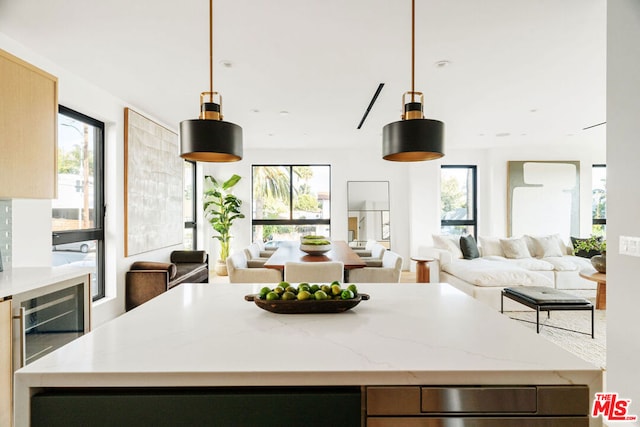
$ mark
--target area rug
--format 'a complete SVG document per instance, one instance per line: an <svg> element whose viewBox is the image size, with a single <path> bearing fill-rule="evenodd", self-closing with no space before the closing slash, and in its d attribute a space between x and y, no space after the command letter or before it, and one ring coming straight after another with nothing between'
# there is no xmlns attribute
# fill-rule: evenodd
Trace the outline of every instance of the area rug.
<svg viewBox="0 0 640 427"><path fill-rule="evenodd" d="M540 323L546 326L541 326L540 335L568 351L602 369L606 369L606 310L595 310L594 322L595 336L593 340L590 335L591 327L591 313L587 311L553 311L548 319L546 312L540 314ZM536 317L535 310L525 312L505 312L505 314L524 327L535 331L536 327L535 321ZM568 330L577 330L585 333L576 333ZM553 328L548 326L554 326L562 329Z"/></svg>

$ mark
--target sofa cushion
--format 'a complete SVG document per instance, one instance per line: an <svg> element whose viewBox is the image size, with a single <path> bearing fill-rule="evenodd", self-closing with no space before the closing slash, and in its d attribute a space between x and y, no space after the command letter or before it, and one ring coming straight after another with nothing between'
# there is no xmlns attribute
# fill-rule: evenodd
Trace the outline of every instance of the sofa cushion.
<svg viewBox="0 0 640 427"><path fill-rule="evenodd" d="M177 272L176 276L168 285L169 289L182 283L195 283L208 282L209 271L207 265L202 263L179 263L177 266Z"/></svg>
<svg viewBox="0 0 640 427"><path fill-rule="evenodd" d="M536 247L536 253L540 258L555 257L561 257L563 253L559 240L558 236L550 235L552 236L536 237L535 236L534 240Z"/></svg>
<svg viewBox="0 0 640 427"><path fill-rule="evenodd" d="M432 235L433 241L436 248L448 250L454 258L463 258L463 254L460 248L460 242L458 236L448 235Z"/></svg>
<svg viewBox="0 0 640 427"><path fill-rule="evenodd" d="M523 238L510 238L506 239L500 239L500 244L502 249L505 254L506 258L520 259L521 258L530 258L531 256L527 244Z"/></svg>
<svg viewBox="0 0 640 427"><path fill-rule="evenodd" d="M516 286L516 285L529 286L535 285L540 286L549 286L553 287L553 281L543 274L525 269L513 264L491 260L483 258L469 260L458 260L442 266L443 271L449 274L457 277L476 286L493 287Z"/></svg>
<svg viewBox="0 0 640 427"><path fill-rule="evenodd" d="M529 257L529 258L510 259L506 258L502 258L503 261L512 265L515 265L522 268L533 271L550 271L554 270L554 265L546 260ZM500 258L498 257L488 257L491 258Z"/></svg>
<svg viewBox="0 0 640 427"><path fill-rule="evenodd" d="M459 242L461 251L463 255L463 258L468 260L478 258L479 256L479 251L475 239L471 234L466 236L461 236Z"/></svg>
<svg viewBox="0 0 640 427"><path fill-rule="evenodd" d="M202 264L207 262L207 253L203 250L176 250L171 253L170 258L172 263L198 263Z"/></svg>
<svg viewBox="0 0 640 427"><path fill-rule="evenodd" d="M157 262L147 261L138 261L131 264L130 270L157 270L168 271L169 275L169 281L176 277L177 273L177 268L176 264L170 263Z"/></svg>
<svg viewBox="0 0 640 427"><path fill-rule="evenodd" d="M480 246L482 250L482 256L500 256L504 257L505 256L504 252L500 243L500 239L492 237L485 237L481 236L479 239Z"/></svg>

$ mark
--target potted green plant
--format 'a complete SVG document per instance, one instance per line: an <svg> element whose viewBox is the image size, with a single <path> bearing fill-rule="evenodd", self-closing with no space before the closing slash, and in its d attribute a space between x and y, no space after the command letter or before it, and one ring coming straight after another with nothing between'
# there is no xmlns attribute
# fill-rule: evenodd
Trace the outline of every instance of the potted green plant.
<svg viewBox="0 0 640 427"><path fill-rule="evenodd" d="M606 273L606 240L601 236L592 235L586 239L580 239L575 242L574 249L574 255L579 251L584 251L588 253L600 253L591 257L591 262L594 268L599 272Z"/></svg>
<svg viewBox="0 0 640 427"><path fill-rule="evenodd" d="M218 234L211 237L220 241L220 250L219 257L214 268L216 274L223 276L227 276L226 260L229 255L230 243L231 236L230 231L234 221L245 217L240 210L242 201L232 194L231 190L239 181L241 177L235 174L226 181L220 182L210 175L205 176L205 189L203 201L204 211L205 218L208 220L212 227Z"/></svg>

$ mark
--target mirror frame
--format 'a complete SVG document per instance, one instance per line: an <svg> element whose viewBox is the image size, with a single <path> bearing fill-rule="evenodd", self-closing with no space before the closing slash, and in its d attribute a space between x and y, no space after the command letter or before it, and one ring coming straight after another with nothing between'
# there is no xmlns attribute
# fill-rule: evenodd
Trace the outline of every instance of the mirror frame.
<svg viewBox="0 0 640 427"><path fill-rule="evenodd" d="M367 219L361 216L363 212L366 216L376 215L375 222L380 223L378 228L379 234L375 236L375 240L390 249L391 245L390 216L390 188L389 181L347 181L347 199L348 233L347 240L350 245L353 242L358 242L364 245L368 239L361 239L361 236L353 236L358 233L359 225L357 230L352 229L351 218L356 218L350 213L358 213L358 223ZM385 200L370 200L365 197L354 200L354 193L363 191L355 188L357 184L374 184L380 187L384 186L386 188L372 188L366 192L373 195L386 194ZM367 207L366 202L372 202L373 206ZM364 204L361 206L355 206L354 203L359 203Z"/></svg>

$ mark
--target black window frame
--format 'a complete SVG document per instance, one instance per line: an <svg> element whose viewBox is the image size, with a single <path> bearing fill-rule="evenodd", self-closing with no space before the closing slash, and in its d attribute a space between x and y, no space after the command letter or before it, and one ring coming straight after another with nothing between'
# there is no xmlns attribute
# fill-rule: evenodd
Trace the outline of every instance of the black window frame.
<svg viewBox="0 0 640 427"><path fill-rule="evenodd" d="M593 209L592 212L592 227L595 225L603 225L606 231L606 216L605 214L605 218L594 218L593 215ZM592 172L594 168L604 168L606 172L607 165L605 164L593 164L592 167ZM592 189L592 199L593 197L593 187ZM605 189L605 195L606 193L606 187ZM607 212L606 209L605 212ZM606 201L605 204L606 206Z"/></svg>
<svg viewBox="0 0 640 427"><path fill-rule="evenodd" d="M106 297L105 284L105 262L104 229L106 209L105 198L104 154L105 146L105 123L98 120L59 104L57 113L86 123L94 127L100 132L94 150L94 163L95 172L94 181L95 227L90 229L80 230L58 231L52 232L52 246L84 241L96 240L96 265L97 277L95 278L97 286L97 293L91 297L93 302Z"/></svg>
<svg viewBox="0 0 640 427"><path fill-rule="evenodd" d="M252 240L257 239L253 234L254 226L259 225L328 225L331 231L331 211L328 219L293 219L293 205L294 201L293 192L293 167L310 167L325 166L329 168L329 202L331 206L332 192L332 176L330 164L301 164L252 164L251 175L251 199L252 205L251 214ZM281 167L289 169L289 219L253 219L254 193L254 167Z"/></svg>
<svg viewBox="0 0 640 427"><path fill-rule="evenodd" d="M473 219L455 220L449 220L441 219L441 228L447 226L472 226L474 231L473 236L477 241L478 232L477 209L477 200L478 196L477 185L477 165L441 165L441 169L467 169L471 170L473 179L472 188L473 192L472 197L473 208L472 209Z"/></svg>
<svg viewBox="0 0 640 427"><path fill-rule="evenodd" d="M192 196L192 205L193 217L192 221L184 221L184 229L192 229L193 237L193 243L192 250L197 250L197 201L197 175L196 171L197 167L197 162L195 161L185 159L184 162L192 164L192 170L191 177L193 185Z"/></svg>

